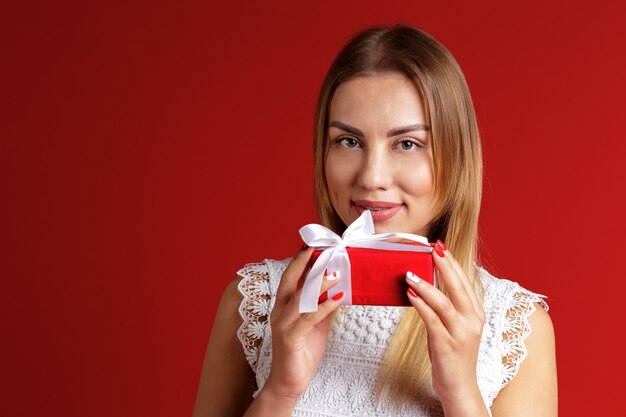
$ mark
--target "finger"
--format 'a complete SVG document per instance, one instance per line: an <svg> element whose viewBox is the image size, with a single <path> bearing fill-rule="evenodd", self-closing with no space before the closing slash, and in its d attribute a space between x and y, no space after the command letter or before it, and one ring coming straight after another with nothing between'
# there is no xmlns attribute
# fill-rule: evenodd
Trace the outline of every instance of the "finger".
<svg viewBox="0 0 626 417"><path fill-rule="evenodd" d="M279 286L277 292L274 308L280 308L288 302L296 291L298 282L304 271L308 263L315 248L309 247L308 246L298 251L298 252L290 262L281 277Z"/></svg>
<svg viewBox="0 0 626 417"><path fill-rule="evenodd" d="M449 258L454 268L457 272L457 275L461 278L461 282L465 288L471 301L477 316L483 320L485 315L484 310L478 296L473 284L470 279L460 265L456 259L452 255L449 251L445 251L445 255Z"/></svg>
<svg viewBox="0 0 626 417"><path fill-rule="evenodd" d="M299 288L294 294L284 308L285 320L289 323L293 322L300 318L302 315L299 311L300 299L302 295L302 288ZM338 272L333 272L332 274L326 275L323 278L321 287L318 296L325 293L331 288L338 284L340 280L340 276Z"/></svg>
<svg viewBox="0 0 626 417"><path fill-rule="evenodd" d="M455 308L462 314L475 313L474 307L468 293L450 259L450 256L445 255L449 253L442 242L438 240L433 251L433 257L435 266L439 271L439 276L448 290L448 296Z"/></svg>
<svg viewBox="0 0 626 417"><path fill-rule="evenodd" d="M427 304L432 312L436 315L449 334L455 332L461 325L459 313L449 298L445 296L442 292L427 282L421 279L411 272L407 272L406 281L409 286L408 295L413 305L412 298L419 298Z"/></svg>
<svg viewBox="0 0 626 417"><path fill-rule="evenodd" d="M321 322L326 319L329 319L329 315L341 305L344 297L344 293L340 292L333 297L328 299L319 305L317 311L315 312L303 314L293 325L291 329L292 335L295 337L300 337L307 334Z"/></svg>
<svg viewBox="0 0 626 417"><path fill-rule="evenodd" d="M329 297L327 291L338 283L340 278L340 271L336 271L324 276L323 279L319 294L318 303L319 304L325 301Z"/></svg>
<svg viewBox="0 0 626 417"><path fill-rule="evenodd" d="M436 337L449 336L449 333L440 317L425 300L416 293L409 290L407 293L410 301L423 321L429 335L433 335Z"/></svg>

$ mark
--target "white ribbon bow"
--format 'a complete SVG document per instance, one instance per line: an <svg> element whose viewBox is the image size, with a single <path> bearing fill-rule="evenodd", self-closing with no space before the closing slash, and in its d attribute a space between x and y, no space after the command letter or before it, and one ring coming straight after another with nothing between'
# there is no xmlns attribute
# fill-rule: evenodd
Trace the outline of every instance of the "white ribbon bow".
<svg viewBox="0 0 626 417"><path fill-rule="evenodd" d="M400 250L420 252L432 252L432 248L428 244L427 238L418 235L406 233L393 233L375 234L373 219L370 211L366 209L345 231L341 237L329 229L319 224L310 224L302 227L299 232L304 242L310 247L325 248L316 261L307 275L303 287L299 305L299 313L317 312L318 300L325 270L340 272L341 281L327 292L329 299L343 290L344 298L342 304L347 305L352 304L351 280L351 273L350 262L346 247L379 249L380 250ZM381 241L392 238L400 238L424 244L427 246L417 246Z"/></svg>

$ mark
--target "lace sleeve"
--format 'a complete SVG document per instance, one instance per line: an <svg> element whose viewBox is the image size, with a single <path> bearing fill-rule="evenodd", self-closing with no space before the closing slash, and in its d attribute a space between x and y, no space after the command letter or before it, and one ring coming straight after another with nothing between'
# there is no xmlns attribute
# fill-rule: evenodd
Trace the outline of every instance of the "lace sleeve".
<svg viewBox="0 0 626 417"><path fill-rule="evenodd" d="M252 369L256 372L256 368L259 355L259 351L265 332L268 322L270 298L269 273L267 266L263 263L257 263L253 264L248 264L236 273L242 278L238 285L238 288L243 297L242 301L239 308L239 313L243 320L242 324L238 330L237 334L245 352L246 358Z"/></svg>
<svg viewBox="0 0 626 417"><path fill-rule="evenodd" d="M545 296L528 291L516 284L512 292L512 296L505 312L502 330L502 362L503 380L502 387L506 386L518 372L520 365L527 355L527 350L524 341L532 331L528 322L528 317L536 310L535 303L540 303L543 308L548 312L548 305L544 300Z"/></svg>

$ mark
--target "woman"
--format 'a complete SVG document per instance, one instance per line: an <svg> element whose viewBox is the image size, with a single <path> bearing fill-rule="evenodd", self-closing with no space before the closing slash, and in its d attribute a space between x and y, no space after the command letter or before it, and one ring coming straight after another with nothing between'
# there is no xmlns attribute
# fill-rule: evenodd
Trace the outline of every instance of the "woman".
<svg viewBox="0 0 626 417"><path fill-rule="evenodd" d="M299 314L297 283L314 249L305 247L290 260L247 265L226 290L219 308L205 359L194 415L199 416L314 416L417 416L436 415L457 416L551 416L557 413L556 373L553 328L542 297L506 280L494 278L477 265L476 244L482 177L480 141L472 102L464 77L454 58L441 44L420 30L405 25L391 28L371 28L356 35L341 51L327 74L318 101L315 129L315 171L318 212L322 223L340 234L365 210L371 210L377 233L406 232L423 235L436 244L433 257L442 282L439 290L407 271L407 296L414 308L391 307L341 306L342 293L321 303L316 313ZM342 278L329 270L322 286L322 293L338 283Z"/></svg>

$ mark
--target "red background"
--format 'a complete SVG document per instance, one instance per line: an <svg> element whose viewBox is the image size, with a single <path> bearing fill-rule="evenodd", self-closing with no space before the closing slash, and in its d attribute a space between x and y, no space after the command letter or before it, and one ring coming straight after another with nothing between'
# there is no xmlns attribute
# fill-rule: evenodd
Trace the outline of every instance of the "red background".
<svg viewBox="0 0 626 417"><path fill-rule="evenodd" d="M481 227L483 258L492 271L548 296L556 329L561 415L605 415L622 408L622 390L610 381L626 372L615 337L624 315L623 233L624 154L625 41L622 11L602 0L578 6L573 2L417 2L287 2L208 4L204 2L11 1L3 2L1 16L2 66L1 163L2 199L1 326L0 416L190 415L193 406L204 350L222 289L244 263L291 256L299 246L297 228L316 219L313 206L311 132L316 94L331 60L350 35L367 24L405 22L420 26L443 42L461 62L473 94L483 135L486 175Z"/></svg>

